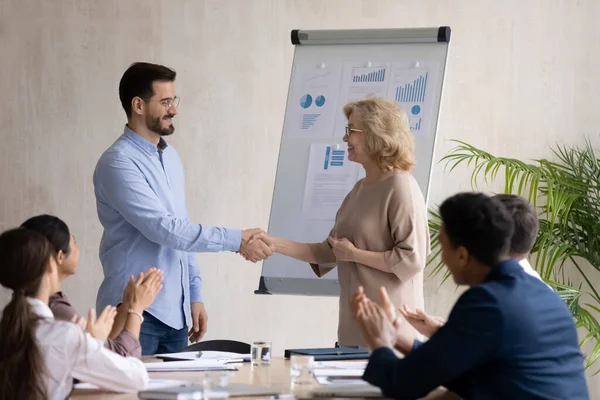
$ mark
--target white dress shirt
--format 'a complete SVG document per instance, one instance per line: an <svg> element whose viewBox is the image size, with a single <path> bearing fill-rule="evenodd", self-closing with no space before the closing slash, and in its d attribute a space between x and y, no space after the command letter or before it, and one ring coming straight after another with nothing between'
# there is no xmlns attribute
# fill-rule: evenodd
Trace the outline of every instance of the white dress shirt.
<svg viewBox="0 0 600 400"><path fill-rule="evenodd" d="M523 260L518 261L521 266L526 273L538 279L543 282L550 288L551 288L549 285L544 282L538 273L538 272L534 270L530 264L527 259L521 259Z"/></svg>
<svg viewBox="0 0 600 400"><path fill-rule="evenodd" d="M43 318L38 324L35 333L38 345L47 369L46 384L48 399L58 399L63 400L68 397L72 390L73 378L116 392L132 392L142 390L146 387L149 379L144 365L139 359L132 357L123 357L106 349L101 341L84 332L79 326L69 322L55 320L49 307L39 299L28 297L28 301L34 314Z"/></svg>

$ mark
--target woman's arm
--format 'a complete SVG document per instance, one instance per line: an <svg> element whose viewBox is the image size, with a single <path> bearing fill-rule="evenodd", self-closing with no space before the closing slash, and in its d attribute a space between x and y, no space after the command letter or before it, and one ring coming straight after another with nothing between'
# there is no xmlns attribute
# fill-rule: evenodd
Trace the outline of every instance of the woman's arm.
<svg viewBox="0 0 600 400"><path fill-rule="evenodd" d="M149 380L148 374L144 365L140 360L132 357L123 357L107 349L97 340L78 329L71 329L65 339L72 343L69 357L72 363L72 374L74 378L99 386L104 389L119 392L133 392L143 390L146 386Z"/></svg>
<svg viewBox="0 0 600 400"><path fill-rule="evenodd" d="M335 258L332 253L330 248L325 242L321 243L302 243L296 242L282 238L271 236L264 232L261 232L250 239L249 243L255 240L263 240L267 245L272 247L276 253L280 254L302 261L312 264L318 264L335 262Z"/></svg>
<svg viewBox="0 0 600 400"><path fill-rule="evenodd" d="M356 248L348 239L337 239L329 236L328 241L337 260L355 262L388 273L393 273L386 260L386 252L380 252L364 250Z"/></svg>
<svg viewBox="0 0 600 400"><path fill-rule="evenodd" d="M162 280L163 276L162 271L156 268L150 268L147 272L139 274L135 281L131 276L124 291L123 297L123 301L118 308L117 315L109 338L113 340L117 339L125 329L137 339L139 338L143 312L151 305L162 286Z"/></svg>
<svg viewBox="0 0 600 400"><path fill-rule="evenodd" d="M353 261L360 264L365 265L378 270L389 273L392 273L392 271L386 262L385 257L385 252L379 252L357 249L355 248L353 255Z"/></svg>
<svg viewBox="0 0 600 400"><path fill-rule="evenodd" d="M117 308L117 314L115 318L114 324L111 331L109 335L109 339L114 340L121 332L124 328L127 320L128 314L127 310L129 309L129 302L124 300Z"/></svg>

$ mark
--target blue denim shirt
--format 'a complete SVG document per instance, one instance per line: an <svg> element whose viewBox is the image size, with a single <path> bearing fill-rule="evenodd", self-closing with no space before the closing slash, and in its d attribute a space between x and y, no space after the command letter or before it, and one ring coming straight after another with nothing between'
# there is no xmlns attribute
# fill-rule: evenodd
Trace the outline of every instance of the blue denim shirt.
<svg viewBox="0 0 600 400"><path fill-rule="evenodd" d="M104 279L98 291L96 307L100 310L107 306L121 303L122 294L130 275L136 276L151 267L157 267L164 272L163 288L147 311L164 323L176 329L191 325L190 302L202 302L202 280L194 252L238 251L241 243L241 231L195 224L189 221L185 198L184 168L178 153L161 138L158 147L126 127L123 135L102 155L97 164L93 179L99 219L104 229L101 241L99 254L104 274Z"/></svg>

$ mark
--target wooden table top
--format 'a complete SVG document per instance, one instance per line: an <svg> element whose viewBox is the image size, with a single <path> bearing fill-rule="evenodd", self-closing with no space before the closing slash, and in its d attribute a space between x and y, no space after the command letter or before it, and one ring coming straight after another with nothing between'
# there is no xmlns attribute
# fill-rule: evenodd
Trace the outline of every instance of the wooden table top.
<svg viewBox="0 0 600 400"><path fill-rule="evenodd" d="M250 363L246 363L238 365L238 371L233 371L229 382L252 384L262 386L272 387L280 390L282 394L300 393L313 387L312 385L298 385L294 387L291 381L290 374L290 362L281 357L277 357L272 359L270 366L262 367L252 367ZM84 389L76 389L72 395L71 399L114 400L129 400L138 399L137 393L120 394L105 391ZM204 372L198 371L176 371L172 372L153 372L149 373L150 379L166 379L187 381L193 384L202 384ZM429 400L436 399L455 399L458 398L450 394L445 390L441 388L429 394L425 399Z"/></svg>

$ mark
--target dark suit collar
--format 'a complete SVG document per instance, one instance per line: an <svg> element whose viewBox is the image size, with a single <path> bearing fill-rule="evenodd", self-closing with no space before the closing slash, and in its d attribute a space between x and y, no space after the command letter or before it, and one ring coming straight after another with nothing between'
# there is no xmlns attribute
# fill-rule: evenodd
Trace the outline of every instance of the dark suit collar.
<svg viewBox="0 0 600 400"><path fill-rule="evenodd" d="M487 282L497 280L504 276L511 275L518 273L523 271L523 270L519 263L514 259L509 259L509 260L502 262L494 267L490 272L487 277L485 281Z"/></svg>

